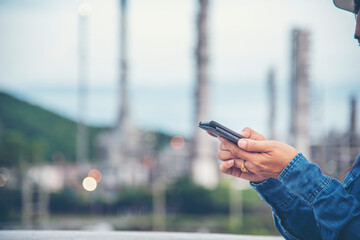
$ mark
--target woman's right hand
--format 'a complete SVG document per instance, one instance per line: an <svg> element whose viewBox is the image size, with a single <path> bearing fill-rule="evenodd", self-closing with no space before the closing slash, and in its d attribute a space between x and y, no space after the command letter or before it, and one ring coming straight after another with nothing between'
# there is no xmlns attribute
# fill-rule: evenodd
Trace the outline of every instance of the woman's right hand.
<svg viewBox="0 0 360 240"><path fill-rule="evenodd" d="M226 174L236 177L244 179L255 182L261 182L267 179L264 177L254 173L248 172L242 172L240 168L243 163L246 168L246 162L238 157L232 154L225 145L226 144L221 143L220 145L220 149L218 152L218 159L224 162L219 166L220 171ZM250 128L246 127L248 128L243 129L241 133L240 134L245 137L249 139L258 140L267 140L264 136L259 133L258 133Z"/></svg>

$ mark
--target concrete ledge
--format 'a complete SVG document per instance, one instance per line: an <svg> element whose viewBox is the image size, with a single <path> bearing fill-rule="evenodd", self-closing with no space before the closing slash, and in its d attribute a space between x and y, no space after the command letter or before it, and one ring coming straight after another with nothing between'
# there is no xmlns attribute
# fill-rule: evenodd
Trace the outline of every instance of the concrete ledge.
<svg viewBox="0 0 360 240"><path fill-rule="evenodd" d="M283 239L282 237L272 236L255 236L241 235L201 233L188 233L166 232L128 232L124 231L98 232L74 231L9 231L0 231L0 239L9 240L246 240L278 240Z"/></svg>

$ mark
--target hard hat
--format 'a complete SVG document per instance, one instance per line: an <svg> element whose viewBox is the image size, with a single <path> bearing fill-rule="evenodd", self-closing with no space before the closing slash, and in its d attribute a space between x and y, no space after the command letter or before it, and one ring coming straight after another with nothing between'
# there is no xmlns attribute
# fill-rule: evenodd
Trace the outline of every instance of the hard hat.
<svg viewBox="0 0 360 240"><path fill-rule="evenodd" d="M355 7L354 6L354 0L333 0L333 1L335 5L335 6L339 8L347 11L354 12Z"/></svg>

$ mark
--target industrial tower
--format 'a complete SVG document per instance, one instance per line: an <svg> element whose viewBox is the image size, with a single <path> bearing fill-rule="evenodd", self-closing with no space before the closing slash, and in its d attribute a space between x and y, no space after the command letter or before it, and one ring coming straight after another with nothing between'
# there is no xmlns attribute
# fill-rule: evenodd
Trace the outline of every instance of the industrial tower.
<svg viewBox="0 0 360 240"><path fill-rule="evenodd" d="M357 100L355 95L350 97L350 118L349 135L349 139L350 159L350 163L348 167L352 167L359 153L359 148L358 148L360 144L357 132Z"/></svg>
<svg viewBox="0 0 360 240"><path fill-rule="evenodd" d="M102 159L104 159L104 171L109 178L104 178L104 180L108 186L116 186L120 184L126 185L137 184L143 184L147 182L148 174L145 168L142 166L141 159L140 136L140 131L132 124L129 107L128 88L128 71L127 48L127 12L128 0L119 0L120 8L120 26L119 67L119 101L118 116L115 124L112 129L102 134L98 138L98 144Z"/></svg>
<svg viewBox="0 0 360 240"><path fill-rule="evenodd" d="M275 140L276 138L275 124L276 122L276 93L275 74L275 70L272 68L271 68L268 75L268 89L269 117L268 127L269 129L269 139Z"/></svg>
<svg viewBox="0 0 360 240"><path fill-rule="evenodd" d="M196 101L195 110L196 121L194 124L196 128L194 134L193 140L194 142L193 146L192 169L192 176L195 183L208 187L213 187L217 184L219 175L217 168L215 148L212 144L211 138L205 133L197 128L197 123L201 121L207 121L209 118L208 105L209 96L208 61L208 33L207 29L208 11L208 0L199 0L200 7L197 19L197 31L198 35L196 51L197 81L195 97Z"/></svg>
<svg viewBox="0 0 360 240"><path fill-rule="evenodd" d="M309 67L309 47L310 43L309 41L310 33L305 30L299 29L293 29L292 34L291 79L291 119L290 142L298 151L303 153L306 157L310 158L309 137L309 122L309 75L308 71Z"/></svg>

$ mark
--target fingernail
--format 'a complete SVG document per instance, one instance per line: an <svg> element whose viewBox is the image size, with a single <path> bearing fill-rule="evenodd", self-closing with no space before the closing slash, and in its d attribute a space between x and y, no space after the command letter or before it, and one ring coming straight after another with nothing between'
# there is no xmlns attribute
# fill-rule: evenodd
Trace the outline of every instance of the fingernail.
<svg viewBox="0 0 360 240"><path fill-rule="evenodd" d="M243 149L245 149L247 144L247 141L243 140L240 139L238 142L238 146Z"/></svg>
<svg viewBox="0 0 360 240"><path fill-rule="evenodd" d="M223 140L224 142L224 138L220 137L217 138L222 142Z"/></svg>
<svg viewBox="0 0 360 240"><path fill-rule="evenodd" d="M228 162L229 166L232 166L234 164L234 160L229 160Z"/></svg>

